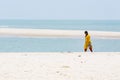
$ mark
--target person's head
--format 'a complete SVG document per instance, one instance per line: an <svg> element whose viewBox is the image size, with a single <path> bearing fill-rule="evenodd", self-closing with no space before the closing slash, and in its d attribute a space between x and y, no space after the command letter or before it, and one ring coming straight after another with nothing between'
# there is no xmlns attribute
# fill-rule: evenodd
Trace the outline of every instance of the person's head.
<svg viewBox="0 0 120 80"><path fill-rule="evenodd" d="M84 35L88 35L88 31L83 32L86 34Z"/></svg>

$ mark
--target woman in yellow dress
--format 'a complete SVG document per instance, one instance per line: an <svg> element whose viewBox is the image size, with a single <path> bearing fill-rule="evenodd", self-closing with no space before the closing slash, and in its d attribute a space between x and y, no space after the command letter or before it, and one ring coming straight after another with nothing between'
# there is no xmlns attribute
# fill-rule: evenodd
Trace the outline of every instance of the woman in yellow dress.
<svg viewBox="0 0 120 80"><path fill-rule="evenodd" d="M85 39L84 50L86 53L88 46L90 50L92 52L93 52L92 47L91 39L90 38L90 34L89 36L88 31L83 32L85 33Z"/></svg>

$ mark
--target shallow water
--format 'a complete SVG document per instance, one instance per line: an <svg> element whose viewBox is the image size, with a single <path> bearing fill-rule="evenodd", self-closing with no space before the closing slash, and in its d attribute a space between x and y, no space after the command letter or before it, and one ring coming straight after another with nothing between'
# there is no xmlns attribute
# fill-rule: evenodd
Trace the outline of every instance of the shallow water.
<svg viewBox="0 0 120 80"><path fill-rule="evenodd" d="M0 37L0 52L69 52L76 52L83 51L84 39L76 38L26 38L8 37ZM116 31L120 32L120 21L104 21L100 20L100 21L81 20L0 20L0 27L15 28L27 28L44 29L54 29L71 30L88 30L107 31ZM93 47L95 52L99 51L100 52L116 52L120 51L119 47L120 45L120 40L118 39L97 39L91 36L92 37L92 41Z"/></svg>

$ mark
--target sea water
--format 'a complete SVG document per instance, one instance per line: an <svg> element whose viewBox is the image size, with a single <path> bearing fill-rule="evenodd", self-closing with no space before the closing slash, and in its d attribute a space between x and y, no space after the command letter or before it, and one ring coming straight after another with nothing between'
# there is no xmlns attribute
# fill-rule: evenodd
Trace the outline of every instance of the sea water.
<svg viewBox="0 0 120 80"><path fill-rule="evenodd" d="M78 37L79 38L28 38L22 37L24 38L14 37L7 37L1 36L0 39L0 52L83 52L84 41L85 40ZM0 27L3 28L24 28L41 29L50 29L67 30L87 30L89 33L89 30L100 31L109 31L120 32L120 21L118 20L0 20ZM91 36L93 48L94 52L116 52L120 51L119 46L120 48L120 40L118 39L98 39Z"/></svg>

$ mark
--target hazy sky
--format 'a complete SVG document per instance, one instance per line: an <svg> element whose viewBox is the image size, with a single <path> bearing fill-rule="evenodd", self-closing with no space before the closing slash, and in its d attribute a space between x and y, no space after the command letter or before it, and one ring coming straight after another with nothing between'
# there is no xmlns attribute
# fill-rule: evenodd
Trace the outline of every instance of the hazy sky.
<svg viewBox="0 0 120 80"><path fill-rule="evenodd" d="M87 19L98 20L100 19L105 20L105 19L109 20L118 19L120 20L120 0L0 0L0 19L76 19L83 20Z"/></svg>

